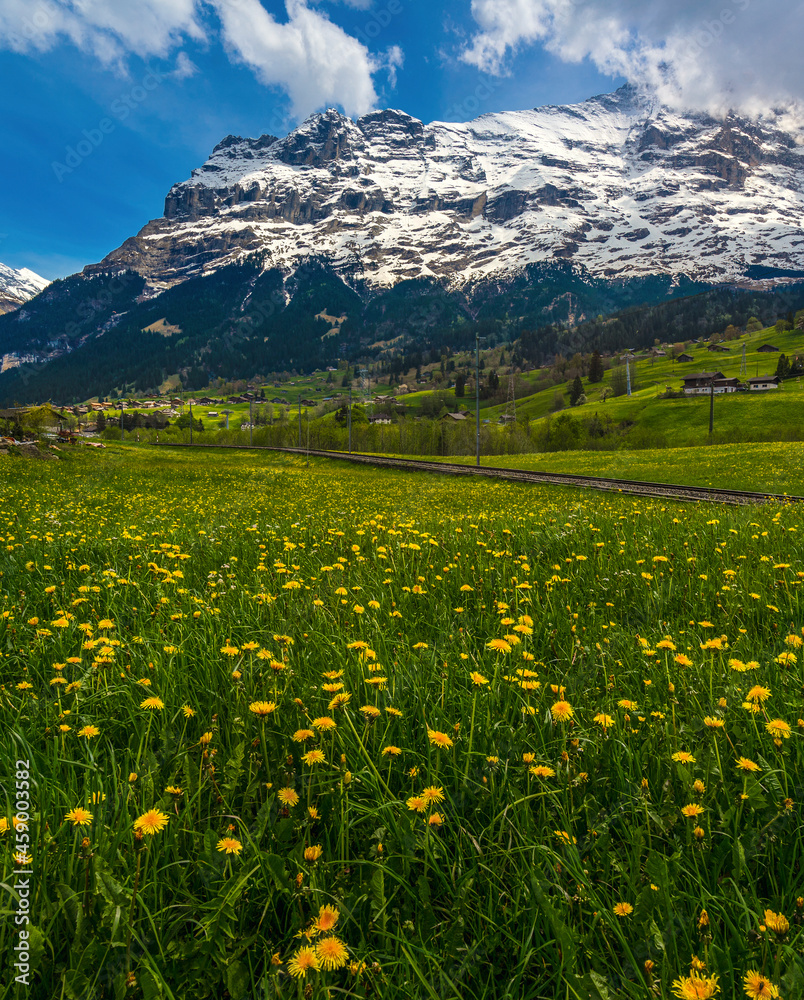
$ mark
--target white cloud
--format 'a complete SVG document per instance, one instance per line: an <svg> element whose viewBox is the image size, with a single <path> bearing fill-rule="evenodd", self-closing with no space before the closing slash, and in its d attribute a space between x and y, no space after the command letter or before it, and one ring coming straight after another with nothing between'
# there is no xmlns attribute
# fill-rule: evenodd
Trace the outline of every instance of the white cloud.
<svg viewBox="0 0 804 1000"><path fill-rule="evenodd" d="M198 16L197 0L144 0L122 3L116 0L0 0L0 45L22 53L34 48L45 52L64 39L92 54L105 64L121 64L130 52L140 56L165 56L185 39L200 41L206 37Z"/></svg>
<svg viewBox="0 0 804 1000"><path fill-rule="evenodd" d="M381 66L363 45L319 11L311 9L301 0L286 0L288 22L280 23L262 7L258 0L211 0L221 20L224 42L233 57L249 66L264 84L285 88L291 100L293 114L300 117L325 104L340 104L349 115L359 115L373 109L377 98L372 76Z"/></svg>
<svg viewBox="0 0 804 1000"><path fill-rule="evenodd" d="M479 29L462 55L463 60L493 75L505 73L508 58L524 46L540 43L564 60L577 62L589 57L605 74L626 76L631 82L653 88L662 100L675 107L702 108L721 113L731 107L751 114L804 97L804 67L800 55L800 40L804 35L804 3L787 0L625 0L472 0L471 10Z"/></svg>
<svg viewBox="0 0 804 1000"><path fill-rule="evenodd" d="M385 69L393 81L401 63L401 52L395 48L382 56L373 56L366 47L305 0L285 0L287 19L279 22L256 0L0 0L0 47L20 52L47 51L65 40L104 63L125 70L127 55L164 58L188 42L208 42L218 29L232 60L249 66L261 82L287 91L294 116L299 117L325 105L341 105L349 115L360 115L374 108L377 97L372 77ZM179 80L194 74L196 68L187 55L180 51L174 74ZM370 0L345 0L352 6L364 8ZM217 14L219 26L210 15L212 9Z"/></svg>

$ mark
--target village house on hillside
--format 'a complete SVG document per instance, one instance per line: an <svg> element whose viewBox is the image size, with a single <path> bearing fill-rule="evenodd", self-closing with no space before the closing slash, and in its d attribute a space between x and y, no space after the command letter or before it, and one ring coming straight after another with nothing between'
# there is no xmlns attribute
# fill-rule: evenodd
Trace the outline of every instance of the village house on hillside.
<svg viewBox="0 0 804 1000"><path fill-rule="evenodd" d="M757 348L757 353L769 353L778 352L779 348L773 345L767 343Z"/></svg>
<svg viewBox="0 0 804 1000"><path fill-rule="evenodd" d="M684 363L692 362L695 359L691 355L684 353L677 356L677 362Z"/></svg>
<svg viewBox="0 0 804 1000"><path fill-rule="evenodd" d="M748 378L747 383L750 391L759 391L779 388L780 380L778 376L765 375L756 377Z"/></svg>
<svg viewBox="0 0 804 1000"><path fill-rule="evenodd" d="M721 372L705 372L683 376L683 391L686 395L707 394L712 390L716 394L736 392L741 386L740 380L736 377L728 378Z"/></svg>

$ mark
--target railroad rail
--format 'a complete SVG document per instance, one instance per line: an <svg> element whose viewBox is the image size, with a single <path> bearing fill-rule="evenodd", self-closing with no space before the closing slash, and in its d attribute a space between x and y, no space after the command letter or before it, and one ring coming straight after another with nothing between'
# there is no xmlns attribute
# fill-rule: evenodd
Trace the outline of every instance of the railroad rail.
<svg viewBox="0 0 804 1000"><path fill-rule="evenodd" d="M458 476L477 476L538 484L559 485L691 502L710 502L736 505L773 502L780 503L804 502L804 497L717 488L701 487L569 474L516 469L504 469L485 466L432 462L421 460L332 451L260 446L165 444L166 447L203 447L270 451L346 461L355 464L390 467L405 471L415 471Z"/></svg>

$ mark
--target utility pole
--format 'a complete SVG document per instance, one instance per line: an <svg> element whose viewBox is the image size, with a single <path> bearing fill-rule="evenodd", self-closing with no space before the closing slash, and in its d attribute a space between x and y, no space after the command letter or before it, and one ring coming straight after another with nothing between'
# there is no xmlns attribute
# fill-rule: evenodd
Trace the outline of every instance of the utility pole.
<svg viewBox="0 0 804 1000"><path fill-rule="evenodd" d="M630 366L629 362L629 358L630 357L626 356L627 382L627 395L630 397L632 393L631 388Z"/></svg>
<svg viewBox="0 0 804 1000"><path fill-rule="evenodd" d="M253 445L253 421L252 410L253 402L250 398L249 403L249 423L250 443L250 447L254 446Z"/></svg>
<svg viewBox="0 0 804 1000"><path fill-rule="evenodd" d="M121 401L120 412L121 440L121 443L124 439L124 409L123 404ZM80 418L79 420L79 434L80 432Z"/></svg>
<svg viewBox="0 0 804 1000"><path fill-rule="evenodd" d="M709 432L710 444L712 439L713 431L714 407L714 391L715 375L713 374L710 384L710 404L709 427Z"/></svg>
<svg viewBox="0 0 804 1000"><path fill-rule="evenodd" d="M352 388L350 385L349 394L348 419L348 446L349 454L352 454Z"/></svg>
<svg viewBox="0 0 804 1000"><path fill-rule="evenodd" d="M189 407L190 421L190 444L193 445L193 420L192 403Z"/></svg>
<svg viewBox="0 0 804 1000"><path fill-rule="evenodd" d="M476 466L480 467L480 416L479 405L480 401L479 380L479 349L480 337L476 332Z"/></svg>
<svg viewBox="0 0 804 1000"><path fill-rule="evenodd" d="M302 430L301 407L301 399L299 395L298 400L298 446L300 450L302 447Z"/></svg>

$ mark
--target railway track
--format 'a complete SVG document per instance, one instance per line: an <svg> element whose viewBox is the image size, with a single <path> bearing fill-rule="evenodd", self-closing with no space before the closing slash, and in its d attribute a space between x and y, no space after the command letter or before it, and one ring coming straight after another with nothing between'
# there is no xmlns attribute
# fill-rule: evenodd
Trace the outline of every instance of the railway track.
<svg viewBox="0 0 804 1000"><path fill-rule="evenodd" d="M691 502L710 502L737 505L772 502L781 503L804 502L804 497L715 488L686 486L610 478L514 469L501 469L484 466L431 462L414 459L393 458L361 454L296 448L272 448L261 447L245 450L265 450L345 461L355 464L390 467L405 471L415 471L458 476L479 476L527 483L560 485ZM240 446L221 446L236 448Z"/></svg>

